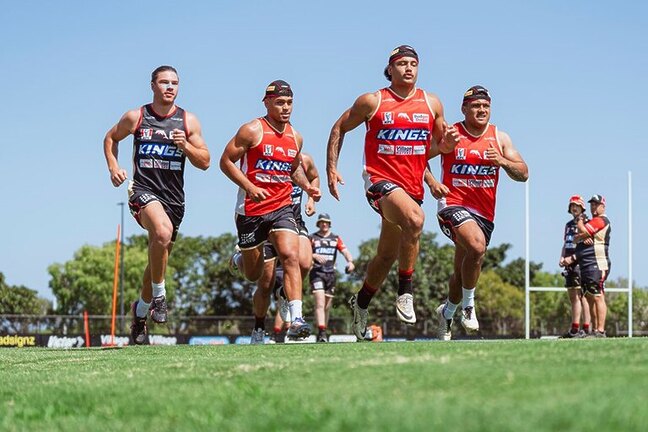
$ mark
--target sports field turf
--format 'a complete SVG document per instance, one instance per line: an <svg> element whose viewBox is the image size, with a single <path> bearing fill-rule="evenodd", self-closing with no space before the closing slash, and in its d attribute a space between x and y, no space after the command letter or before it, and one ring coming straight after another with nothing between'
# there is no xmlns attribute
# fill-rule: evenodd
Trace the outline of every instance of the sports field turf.
<svg viewBox="0 0 648 432"><path fill-rule="evenodd" d="M0 349L0 430L58 430L91 431L114 430L307 431L312 430L345 431L626 431L648 431L648 338L593 340L435 342L226 346L131 347L111 350L90 349L64 350L38 349Z"/></svg>

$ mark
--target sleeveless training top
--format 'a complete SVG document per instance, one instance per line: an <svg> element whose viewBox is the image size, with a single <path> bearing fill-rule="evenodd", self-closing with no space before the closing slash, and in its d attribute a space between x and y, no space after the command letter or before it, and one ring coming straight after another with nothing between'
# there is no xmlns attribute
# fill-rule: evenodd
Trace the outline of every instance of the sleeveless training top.
<svg viewBox="0 0 648 432"><path fill-rule="evenodd" d="M175 129L183 130L188 138L189 134L186 125L186 112L178 106L170 115L160 116L153 111L152 106L149 104L141 107L140 112L140 121L134 133L133 152L133 188L137 190L146 190L168 204L180 206L184 205L184 171L186 156L173 142L171 132Z"/></svg>
<svg viewBox="0 0 648 432"><path fill-rule="evenodd" d="M269 197L258 203L251 200L243 189L239 188L238 197L236 207L236 213L248 216L260 216L277 210L292 203L291 194L293 189L291 176L292 170L292 164L299 152L294 131L291 125L287 123L283 134L276 131L264 118L260 118L263 134L260 143L248 149L240 162L241 169L248 179L256 186L269 191Z"/></svg>
<svg viewBox="0 0 648 432"><path fill-rule="evenodd" d="M497 129L495 125L489 124L485 132L480 136L472 136L466 129L461 121L455 124L459 132L460 140L453 153L441 154L442 176L442 182L450 191L447 196L439 201L439 210L448 206L462 206L493 222L495 214L496 194L499 177L499 167L485 158L485 152L491 146L501 153L501 147L497 137Z"/></svg>
<svg viewBox="0 0 648 432"><path fill-rule="evenodd" d="M403 99L388 88L379 91L380 102L376 111L366 123L367 128L364 151L364 168L365 190L378 181L387 180L399 186L415 199L422 200L424 196L423 181L434 123L434 115L428 103L425 92L418 88L411 97Z"/></svg>
<svg viewBox="0 0 648 432"><path fill-rule="evenodd" d="M335 263L338 251L343 251L346 247L341 238L337 235L331 232L330 231L328 236L323 236L316 232L310 235L309 236L311 241L313 253L324 256L326 260L322 265L315 260L313 260L313 265L311 271L323 273L334 273L335 269Z"/></svg>

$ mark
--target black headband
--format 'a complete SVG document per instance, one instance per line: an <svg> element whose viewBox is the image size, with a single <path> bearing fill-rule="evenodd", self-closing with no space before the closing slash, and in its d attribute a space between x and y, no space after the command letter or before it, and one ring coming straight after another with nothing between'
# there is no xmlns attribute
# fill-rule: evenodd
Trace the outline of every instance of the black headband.
<svg viewBox="0 0 648 432"><path fill-rule="evenodd" d="M418 55L414 48L408 45L402 45L392 50L389 58L388 65L399 59L403 57L412 57L419 61ZM385 77L391 82L391 76L388 72L388 67L385 67L384 72Z"/></svg>

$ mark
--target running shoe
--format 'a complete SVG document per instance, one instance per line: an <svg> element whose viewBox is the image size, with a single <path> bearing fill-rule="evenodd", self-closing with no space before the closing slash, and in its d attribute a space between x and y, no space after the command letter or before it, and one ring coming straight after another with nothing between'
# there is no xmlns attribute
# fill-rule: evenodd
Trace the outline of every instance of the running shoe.
<svg viewBox="0 0 648 432"><path fill-rule="evenodd" d="M138 301L132 302L131 310L133 318L130 329L131 329L131 336L133 343L137 345L141 345L145 343L148 331L146 322L148 318L144 317L138 317L136 312Z"/></svg>
<svg viewBox="0 0 648 432"><path fill-rule="evenodd" d="M479 323L476 317L476 313L475 312L474 307L467 307L462 310L460 321L462 326L463 326L467 333L476 333L479 329Z"/></svg>
<svg viewBox="0 0 648 432"><path fill-rule="evenodd" d="M439 340L447 341L451 340L451 329L453 321L452 319L446 319L444 315L445 303L442 303L436 310L438 321L438 327L437 336Z"/></svg>
<svg viewBox="0 0 648 432"><path fill-rule="evenodd" d="M240 271L236 263L239 258L241 255L240 249L238 245L236 245L234 254L230 257L228 264L228 268L229 272L232 276L238 277L242 276L241 275Z"/></svg>
<svg viewBox="0 0 648 432"><path fill-rule="evenodd" d="M150 313L151 319L158 324L167 323L168 311L167 304L165 296L153 297L150 307Z"/></svg>
<svg viewBox="0 0 648 432"><path fill-rule="evenodd" d="M286 336L290 339L300 339L307 338L311 333L311 326L307 323L301 317L295 319L291 324L287 331Z"/></svg>
<svg viewBox="0 0 648 432"><path fill-rule="evenodd" d="M406 293L397 297L396 306L396 310L398 318L403 322L410 325L416 323L416 317L413 304L413 294Z"/></svg>
<svg viewBox="0 0 648 432"><path fill-rule="evenodd" d="M358 341L362 341L366 339L365 338L367 330L368 310L360 308L357 303L357 294L355 294L349 299L348 303L353 313L352 331L355 335Z"/></svg>
<svg viewBox="0 0 648 432"><path fill-rule="evenodd" d="M328 336L326 332L326 330L319 330L317 338L317 342L320 343L327 343L328 341Z"/></svg>
<svg viewBox="0 0 648 432"><path fill-rule="evenodd" d="M254 329L251 335L250 341L250 345L265 344L265 331L261 329Z"/></svg>

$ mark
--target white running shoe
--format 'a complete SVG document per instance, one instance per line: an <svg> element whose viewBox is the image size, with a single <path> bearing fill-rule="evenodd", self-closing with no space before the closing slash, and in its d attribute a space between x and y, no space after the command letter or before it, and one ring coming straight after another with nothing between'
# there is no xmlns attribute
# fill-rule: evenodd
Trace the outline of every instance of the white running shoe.
<svg viewBox="0 0 648 432"><path fill-rule="evenodd" d="M396 306L396 310L398 318L403 322L410 325L416 323L416 317L413 304L413 294L406 293L397 297Z"/></svg>
<svg viewBox="0 0 648 432"><path fill-rule="evenodd" d="M360 308L357 304L357 294L355 294L349 299L348 303L353 313L352 331L355 335L358 341L362 341L366 339L365 338L367 330L368 310Z"/></svg>
<svg viewBox="0 0 648 432"><path fill-rule="evenodd" d="M451 340L451 330L453 319L446 319L443 313L445 308L445 302L436 309L436 313L438 318L438 323L437 336L439 340L447 341Z"/></svg>
<svg viewBox="0 0 648 432"><path fill-rule="evenodd" d="M265 331L261 329L254 329L251 335L250 341L250 345L263 344L265 344Z"/></svg>
<svg viewBox="0 0 648 432"><path fill-rule="evenodd" d="M462 310L462 312L460 321L462 326L463 326L467 333L474 333L479 331L479 323L476 317L476 313L475 312L474 307L468 307Z"/></svg>
<svg viewBox="0 0 648 432"><path fill-rule="evenodd" d="M279 311L281 319L285 322L291 322L291 316L289 304L288 300L284 299L283 297L279 296L278 300Z"/></svg>
<svg viewBox="0 0 648 432"><path fill-rule="evenodd" d="M237 246L236 244L234 253L230 258L228 263L228 267L229 273L233 276L237 277L241 277L242 275L236 263L238 259L241 255L240 249L238 245Z"/></svg>

